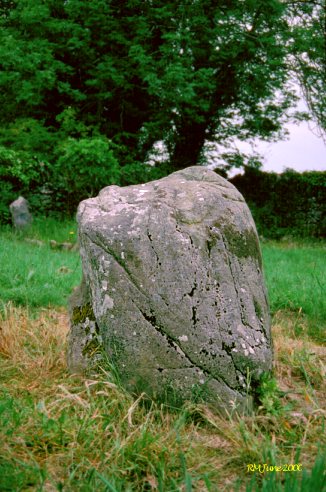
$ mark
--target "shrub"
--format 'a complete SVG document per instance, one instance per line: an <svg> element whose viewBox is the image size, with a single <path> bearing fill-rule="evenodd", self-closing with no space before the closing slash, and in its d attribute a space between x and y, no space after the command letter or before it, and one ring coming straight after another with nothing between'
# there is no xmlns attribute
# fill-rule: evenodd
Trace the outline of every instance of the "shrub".
<svg viewBox="0 0 326 492"><path fill-rule="evenodd" d="M46 126L42 120L37 120L33 118L19 118L5 126L0 126L0 145L4 146L19 152L21 151L26 152L31 156L37 156L41 160L47 159L53 153L53 149L57 144L60 137L60 134L54 132L54 129Z"/></svg>
<svg viewBox="0 0 326 492"><path fill-rule="evenodd" d="M153 166L148 164L144 164L140 162L136 162L134 163L125 165L121 171L121 186L140 184L138 183L144 183L155 180L160 179L166 176L174 171L169 165L168 163L162 163L158 166Z"/></svg>
<svg viewBox="0 0 326 492"><path fill-rule="evenodd" d="M1 189L0 204L0 222L7 224L10 220L9 204L20 195L26 197L33 205L34 210L44 212L45 203L43 201L43 188L48 178L49 169L49 165L32 156L27 153L20 151L16 151L0 145L0 185Z"/></svg>
<svg viewBox="0 0 326 492"><path fill-rule="evenodd" d="M246 168L245 174L236 176L230 180L244 196L251 210L257 226L258 232L265 237L277 239L286 235L292 235L302 237L312 236L317 237L322 237L326 235L326 172L319 172L315 171L300 173L288 169L283 174L267 173L251 168Z"/></svg>
<svg viewBox="0 0 326 492"><path fill-rule="evenodd" d="M55 191L56 199L56 208L60 208L65 209L69 212L73 212L81 200L96 195L101 188L113 184L119 184L121 171L112 150L110 141L102 137L92 137L79 139L69 138L60 146L58 153L58 157L54 167L54 179L52 186Z"/></svg>

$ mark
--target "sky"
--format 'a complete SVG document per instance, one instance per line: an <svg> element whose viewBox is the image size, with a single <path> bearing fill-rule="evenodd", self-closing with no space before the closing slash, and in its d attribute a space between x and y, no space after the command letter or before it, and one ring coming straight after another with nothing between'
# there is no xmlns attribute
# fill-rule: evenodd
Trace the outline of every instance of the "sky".
<svg viewBox="0 0 326 492"><path fill-rule="evenodd" d="M317 137L318 131L316 125L313 121L309 122L304 121L299 124L289 123L284 126L290 132L286 140L275 142L264 142L257 139L255 142L255 150L262 157L263 171L281 173L287 168L293 169L299 172L310 171L326 171L326 138ZM298 85L296 85L296 89L299 99L294 109L309 113L309 110ZM250 154L253 150L249 144L243 142L237 141L236 146L239 150ZM234 169L229 173L231 178L234 174L240 173L238 169Z"/></svg>
<svg viewBox="0 0 326 492"><path fill-rule="evenodd" d="M284 126L289 132L287 139L277 142L257 142L256 150L263 158L263 171L282 173L285 168L290 168L299 172L308 171L326 171L326 138L317 137L318 133L316 127L316 123L304 121L299 124L289 123ZM301 93L300 88L297 84L297 94L299 98L295 109L301 111L310 112ZM246 151L251 150L249 145L244 143ZM237 145L241 149L243 144Z"/></svg>
<svg viewBox="0 0 326 492"><path fill-rule="evenodd" d="M262 142L257 145L257 150L264 156L263 167L264 171L282 172L286 168L291 168L299 172L315 170L326 171L326 146L322 139L317 137L310 128L308 122L302 122L300 125L288 124L286 129L290 132L288 140L274 143L270 143Z"/></svg>
<svg viewBox="0 0 326 492"><path fill-rule="evenodd" d="M289 132L286 140L275 142L265 142L256 140L254 150L250 144L238 140L235 141L236 149L250 155L255 151L262 157L263 171L281 173L287 168L291 168L298 172L311 171L326 171L326 146L325 141L318 134L315 123L303 121L299 124L289 123L284 126ZM304 111L309 111L305 103L301 98L296 109ZM230 178L245 171L234 168L227 173ZM228 151L229 149L221 147L216 152L216 156L223 151ZM213 162L207 166L213 169L216 167L216 162L213 158ZM161 144L158 144L158 149L162 150Z"/></svg>

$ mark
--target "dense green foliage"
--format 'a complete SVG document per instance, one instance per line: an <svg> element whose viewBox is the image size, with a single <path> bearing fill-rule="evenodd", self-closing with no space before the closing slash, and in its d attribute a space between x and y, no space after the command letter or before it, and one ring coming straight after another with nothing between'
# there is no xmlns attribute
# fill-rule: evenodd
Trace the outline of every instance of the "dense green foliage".
<svg viewBox="0 0 326 492"><path fill-rule="evenodd" d="M0 146L0 186L1 190L0 205L0 222L10 222L9 204L21 194L26 195L31 199L31 206L35 205L35 201L41 204L43 199L42 194L42 185L46 177L47 171L44 164L40 162L37 158L31 157L29 153L22 151L16 151ZM42 203L46 209L46 200ZM29 190L34 190L30 194Z"/></svg>
<svg viewBox="0 0 326 492"><path fill-rule="evenodd" d="M120 183L120 171L118 163L114 156L110 146L110 142L106 139L95 137L76 140L76 139L70 138L66 140L60 149L58 158L54 166L54 171L56 178L56 197L58 201L58 192L62 202L61 207L73 212L76 205L80 200L86 196L94 196L96 192L105 186Z"/></svg>
<svg viewBox="0 0 326 492"><path fill-rule="evenodd" d="M148 165L130 164L123 167L119 166L113 150L114 146L106 137L95 137L76 139L69 137L56 147L55 153L56 157L52 163L36 155L32 155L27 151L16 150L0 145L0 185L1 189L0 204L0 223L11 223L11 218L9 208L10 203L22 195L28 200L33 215L52 215L64 218L67 214L71 216L76 212L78 204L81 200L96 195L102 188L111 184L128 185L159 178L167 174L170 169L168 165L157 168Z"/></svg>
<svg viewBox="0 0 326 492"><path fill-rule="evenodd" d="M109 0L16 0L2 2L0 45L1 86L0 109L1 143L19 149L25 149L51 161L55 147L68 137L81 138L101 135L114 140L120 165L146 161L158 141L164 141L172 166L179 169L200 162L205 142L215 140L226 143L235 136L245 138L258 135L266 139L278 134L285 114L295 99L295 91L289 82L295 73L300 79L317 118L322 126L323 103L319 92L323 90L323 2L318 0L306 2L271 0L218 0L190 0L178 2L127 0L123 1Z"/></svg>
<svg viewBox="0 0 326 492"><path fill-rule="evenodd" d="M250 168L246 168L245 174L236 176L230 180L244 196L251 210L259 232L264 237L278 239L287 235L292 235L298 237L326 237L326 172L310 172L298 173L290 169L281 174L271 173L266 173Z"/></svg>
<svg viewBox="0 0 326 492"><path fill-rule="evenodd" d="M283 123L290 117L304 118L304 114L290 114L297 97L294 79L300 82L310 109L321 129L325 126L324 60L323 1L299 2L292 0L187 0L180 2L125 0L4 0L0 6L0 185L3 190L0 201L0 222L9 221L8 204L20 194L29 199L34 212L74 212L79 201L95 194L104 186L112 183L128 185L163 176L173 170L204 163L211 145L220 144L228 149L221 157L226 167L260 166L258 158L240 156L229 148L235 139L247 140L253 137L272 139L281 136Z"/></svg>

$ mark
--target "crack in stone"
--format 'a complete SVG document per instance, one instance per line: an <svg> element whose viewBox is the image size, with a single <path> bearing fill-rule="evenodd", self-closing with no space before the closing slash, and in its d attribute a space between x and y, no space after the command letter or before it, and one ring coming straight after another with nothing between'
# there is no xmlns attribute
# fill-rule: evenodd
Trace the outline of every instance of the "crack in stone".
<svg viewBox="0 0 326 492"><path fill-rule="evenodd" d="M241 203L245 203L244 200L242 200L230 197L230 196L223 194L222 193L223 198L224 198L230 201L235 202Z"/></svg>
<svg viewBox="0 0 326 492"><path fill-rule="evenodd" d="M123 270L127 275L131 282L142 295L147 299L149 299L148 295L143 291L134 278L132 274L128 269L125 264L119 257L107 244L103 245L101 241L98 237L94 238L92 238L86 233L84 233L87 238L93 243L108 254L112 256L112 257L116 262Z"/></svg>
<svg viewBox="0 0 326 492"><path fill-rule="evenodd" d="M234 358L233 359L232 349L235 348L235 344L233 341L231 347L228 345L223 341L222 342L222 350L224 350L229 357L230 357L235 368L236 369L243 375L244 375L241 370L240 371L236 364ZM238 376L237 377L238 379Z"/></svg>
<svg viewBox="0 0 326 492"><path fill-rule="evenodd" d="M182 349L177 341L177 339L173 337L169 334L165 332L165 331L158 323L156 317L151 309L150 310L150 315L149 315L138 306L136 305L134 301L133 302L134 304L137 308L145 320L154 327L156 331L157 331L165 338L168 343L169 346L180 353L192 363L192 362L187 356Z"/></svg>
<svg viewBox="0 0 326 492"><path fill-rule="evenodd" d="M150 242L151 249L152 249L156 257L157 266L158 264L160 267L161 263L159 257L153 245L153 239L150 233L148 227L147 229L147 236Z"/></svg>
<svg viewBox="0 0 326 492"><path fill-rule="evenodd" d="M137 307L144 319L162 336L167 340L168 344L189 361L191 365L190 367L200 370L209 380L215 380L220 383L224 383L230 390L234 391L243 396L239 388L234 388L226 381L224 377L220 375L213 377L208 370L203 367L189 357L189 355L184 352L175 338L165 332L163 328L158 324L155 316L151 311L150 315L146 314L138 305Z"/></svg>
<svg viewBox="0 0 326 492"><path fill-rule="evenodd" d="M155 248L154 247L153 241L154 241L152 236L150 232L151 213L151 210L150 209L147 224L147 236L150 242L151 249L152 249L156 257L156 262L158 266L161 266L161 262L158 254Z"/></svg>
<svg viewBox="0 0 326 492"><path fill-rule="evenodd" d="M86 237L97 246L111 256L122 269L126 274L132 284L143 297L148 301L149 305L151 305L153 301L149 295L140 287L132 274L128 269L124 263L120 258L107 244L103 245L99 237L94 238L90 238L88 234L84 233ZM164 297L161 294L160 298L167 308L170 310L170 306Z"/></svg>
<svg viewBox="0 0 326 492"><path fill-rule="evenodd" d="M213 241L211 240L207 240L206 243L207 250L209 259L211 258L211 251L214 245L213 246Z"/></svg>
<svg viewBox="0 0 326 492"><path fill-rule="evenodd" d="M197 314L197 310L196 306L192 306L192 319L194 328L195 328L198 321Z"/></svg>
<svg viewBox="0 0 326 492"><path fill-rule="evenodd" d="M197 283L195 280L194 285L189 293L185 294L184 296L184 298L186 294L187 295L190 297L193 297L195 292L197 288ZM196 273L195 271L195 275L196 277Z"/></svg>

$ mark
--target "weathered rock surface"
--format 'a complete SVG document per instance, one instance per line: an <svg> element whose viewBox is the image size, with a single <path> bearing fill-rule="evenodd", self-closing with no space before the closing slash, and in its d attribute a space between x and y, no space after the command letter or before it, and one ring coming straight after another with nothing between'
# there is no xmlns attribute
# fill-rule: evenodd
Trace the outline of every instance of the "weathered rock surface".
<svg viewBox="0 0 326 492"><path fill-rule="evenodd" d="M118 371L122 381L128 389L136 393L144 392L155 398L180 402L196 396L216 408L244 408L248 403L248 395L262 372L271 369L272 355L269 312L262 272L261 255L256 230L248 207L235 187L212 171L199 167L190 167L160 180L141 185L125 187L110 186L102 190L98 197L82 201L78 210L79 236L84 278L82 285L71 300L71 328L68 360L71 371L79 371L86 368L96 353L97 342L101 344ZM248 374L251 384L248 389Z"/></svg>
<svg viewBox="0 0 326 492"><path fill-rule="evenodd" d="M29 211L28 202L24 197L21 196L13 202L9 206L12 217L13 225L18 229L22 229L28 226L32 223L32 216Z"/></svg>

